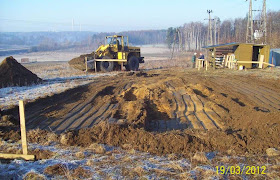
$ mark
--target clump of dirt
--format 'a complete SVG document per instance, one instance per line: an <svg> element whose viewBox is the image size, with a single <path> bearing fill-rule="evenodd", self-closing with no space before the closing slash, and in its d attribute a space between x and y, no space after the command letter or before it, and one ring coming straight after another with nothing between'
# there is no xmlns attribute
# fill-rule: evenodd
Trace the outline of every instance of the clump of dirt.
<svg viewBox="0 0 280 180"><path fill-rule="evenodd" d="M18 125L19 123L17 119L12 115L5 115L1 117L0 115L0 126L9 126Z"/></svg>
<svg viewBox="0 0 280 180"><path fill-rule="evenodd" d="M25 180L29 180L33 179L40 180L46 180L47 178L43 175L33 171L32 171L30 172L29 172L26 174L25 175L23 178Z"/></svg>
<svg viewBox="0 0 280 180"><path fill-rule="evenodd" d="M36 159L39 160L45 159L49 159L54 156L55 153L51 151L47 150L37 149L33 149L35 150L28 150L28 153L34 155L35 155Z"/></svg>
<svg viewBox="0 0 280 180"><path fill-rule="evenodd" d="M91 172L88 170L84 169L84 168L79 166L78 168L77 166L77 168L73 170L72 176L76 179L81 179L90 178L91 176Z"/></svg>
<svg viewBox="0 0 280 180"><path fill-rule="evenodd" d="M66 165L62 164L54 164L56 165L49 166L45 168L44 173L50 175L54 176L55 175L59 175L61 176L66 175L67 171L67 170L70 171L67 169Z"/></svg>
<svg viewBox="0 0 280 180"><path fill-rule="evenodd" d="M202 140L201 139L179 131L176 131L164 134L165 133L151 133L142 129L136 128L125 124L117 125L101 124L89 129L82 129L74 133L73 140L69 145L76 145L84 147L92 147L92 144L98 143L111 145L114 146L131 146L133 149L160 155L173 153L177 153L183 156L189 156L190 152L195 152L201 150L212 150L210 144Z"/></svg>
<svg viewBox="0 0 280 180"><path fill-rule="evenodd" d="M3 60L3 61L0 65L0 88L2 88L10 86L23 86L35 84L39 83L43 80L38 77L38 76L27 69L19 63L11 56Z"/></svg>
<svg viewBox="0 0 280 180"><path fill-rule="evenodd" d="M44 173L48 175L55 176L55 175L64 176L68 179L71 178L77 179L81 179L90 178L91 176L91 172L88 170L87 170L80 166L74 169L69 169L66 165L62 164L54 164L56 165L49 166L45 168Z"/></svg>
<svg viewBox="0 0 280 180"><path fill-rule="evenodd" d="M69 65L74 68L82 71L86 70L85 61L85 57L93 58L93 53L89 54L85 54L81 55L78 57L74 58L68 62Z"/></svg>
<svg viewBox="0 0 280 180"><path fill-rule="evenodd" d="M20 131L18 130L4 129L1 134L1 138L6 141L10 140L11 141L16 142L20 140L21 138Z"/></svg>

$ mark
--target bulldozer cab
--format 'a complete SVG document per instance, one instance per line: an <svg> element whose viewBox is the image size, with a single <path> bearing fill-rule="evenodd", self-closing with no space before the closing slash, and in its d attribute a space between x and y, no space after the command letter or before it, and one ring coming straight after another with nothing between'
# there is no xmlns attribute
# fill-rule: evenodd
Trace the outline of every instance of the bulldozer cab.
<svg viewBox="0 0 280 180"><path fill-rule="evenodd" d="M126 51L126 50L128 46L128 37L126 36L119 36L113 35L115 36L106 36L105 39L105 44L108 45L114 49L116 50L114 51Z"/></svg>

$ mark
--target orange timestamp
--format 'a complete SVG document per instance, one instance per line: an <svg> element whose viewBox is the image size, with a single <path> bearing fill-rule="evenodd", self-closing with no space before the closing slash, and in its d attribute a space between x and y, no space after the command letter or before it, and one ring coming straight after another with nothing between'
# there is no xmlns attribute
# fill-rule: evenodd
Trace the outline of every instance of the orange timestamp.
<svg viewBox="0 0 280 180"><path fill-rule="evenodd" d="M242 166L244 167L238 166L227 166L229 167L223 166L216 166L216 170L217 174L227 175L228 174L232 174L241 175L245 174L247 175L262 174L266 174L266 166Z"/></svg>

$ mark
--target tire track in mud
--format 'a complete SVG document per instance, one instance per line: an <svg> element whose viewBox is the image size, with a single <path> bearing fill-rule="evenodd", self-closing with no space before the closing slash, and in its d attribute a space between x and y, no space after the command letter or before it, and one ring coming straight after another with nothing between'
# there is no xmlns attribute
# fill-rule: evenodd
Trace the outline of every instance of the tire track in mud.
<svg viewBox="0 0 280 180"><path fill-rule="evenodd" d="M111 101L107 99L108 100L103 100L105 104L98 104L96 107L94 104L90 105L91 101L93 103L97 97L97 95L100 91L94 95L89 103L87 103L82 107L83 109L80 108L74 111L74 116L71 115L73 114L69 114L61 123L56 126L55 126L54 130L58 132L62 132L66 130L67 129L71 129L76 130L76 129L92 127L95 123L101 122L97 118L105 120L110 114L110 111L114 109L116 107L115 104L111 104ZM129 82L124 85L121 84L118 86L115 84L112 86L117 88L113 89L117 92L113 94L114 97L122 92L132 86L133 82Z"/></svg>
<svg viewBox="0 0 280 180"><path fill-rule="evenodd" d="M280 96L274 91L263 86L258 87L254 84L246 83L238 79L228 79L220 77L210 78L202 81L200 76L193 80L189 80L183 76L171 76L167 79L157 78L145 79L145 85L151 93L147 93L142 90L146 95L140 97L139 92L133 94L134 90L130 91L131 87L136 90L141 88L141 82L135 81L135 77L124 76L123 79L101 82L95 82L94 85L89 85L87 90L84 91L82 97L88 96L90 98L80 99L75 104L71 99L72 96L66 96L65 99L60 98L57 102L48 102L53 104L47 104L47 106L36 107L33 114L28 116L28 129L38 127L42 129L46 129L50 128L58 132L62 132L68 129L76 130L83 128L89 128L116 115L112 114L118 112L124 113L120 117L116 117L124 119L131 118L131 115L127 115L125 111L127 107L131 107L128 101L135 101L138 107L143 107L138 103L146 98L151 102L151 108L155 108L155 115L154 119L150 118L148 124L153 130L157 131L182 130L190 128L201 130L220 129L224 130L226 126L226 122L222 118L227 118L226 114L231 108L231 103L236 103L243 107L246 103L270 109L280 109ZM221 105L216 103L216 97L224 99L228 107L225 108ZM132 99L126 99L127 91L138 98ZM160 96L161 91L166 92L167 98ZM65 109L55 109L60 106L62 106L65 102ZM166 113L170 117L163 116L159 113ZM211 86L217 90L211 94L213 90ZM162 107L159 103L166 103ZM145 106L144 101L144 110L148 110ZM218 102L222 102L219 98ZM58 111L58 115L54 114Z"/></svg>
<svg viewBox="0 0 280 180"><path fill-rule="evenodd" d="M189 95L188 96L186 91L182 89L177 91L176 90L173 85L172 85L168 82L166 82L166 85L172 93L174 97L176 104L176 110L175 115L176 113L176 118L178 118L183 122L187 122L187 127L192 127L196 129L220 129L219 122L216 122L217 118L217 117L213 118L213 119L208 115L204 109L204 106L202 102L195 93ZM210 112L209 114L212 114L212 117L215 116L214 112Z"/></svg>
<svg viewBox="0 0 280 180"><path fill-rule="evenodd" d="M54 130L58 129L59 126L66 126L66 127L74 121L78 121L78 119L86 115L88 114L86 113L92 113L93 110L91 105L89 104L93 103L94 99L95 99L98 92L96 92L93 96L93 97L83 103L80 104L66 113L65 115L55 121L46 122L42 122L42 124L38 127L44 129L48 127L50 127Z"/></svg>
<svg viewBox="0 0 280 180"><path fill-rule="evenodd" d="M94 104L90 105L90 103L86 104L81 111L77 110L73 113L76 115L72 117L70 113L70 117L65 119L58 125L55 128L56 131L61 132L67 129L77 129L91 127L97 119L99 117L101 118L103 114L107 111L112 109L113 105L110 100L108 100L108 99L104 101L104 105L99 103L96 107ZM123 86L118 86L117 90L116 88L117 93L120 93L126 87L120 88ZM91 102L93 103L98 96L95 96L99 93L96 93L93 97ZM128 84L124 85L127 86L127 85ZM104 116L103 119L105 119Z"/></svg>
<svg viewBox="0 0 280 180"><path fill-rule="evenodd" d="M180 118L178 113L179 105L174 95L174 91L170 90L174 88L169 84L166 82L165 85L167 89L172 95L173 101L176 103L172 104L170 111L171 116L170 119L166 120L152 120L149 124L153 130L161 132L172 130L176 130L180 129L182 130L187 128L187 124L186 123L182 123L180 122Z"/></svg>
<svg viewBox="0 0 280 180"><path fill-rule="evenodd" d="M203 98L200 97L199 99L197 95L197 98L201 101L203 108L203 112L205 113L209 120L213 121L211 122L217 127L215 128L221 129L225 129L224 124L223 126L222 119L220 117L213 109L209 108L208 108L205 106L206 102Z"/></svg>
<svg viewBox="0 0 280 180"><path fill-rule="evenodd" d="M274 98L276 97L271 96L263 91L259 91L258 89L260 88L256 87L249 86L244 83L235 80L234 82L230 81L225 82L223 79L222 82L226 83L233 87L244 94L245 95L251 100L258 105L262 107L265 106L265 108L270 108L278 110L280 109L280 105L279 104L280 100L276 99ZM272 93L275 94L275 93L276 92Z"/></svg>
<svg viewBox="0 0 280 180"><path fill-rule="evenodd" d="M44 121L41 122L46 122L43 120L47 120L52 118L45 117L45 114L52 112L57 110L57 106L58 106L68 101L68 100L72 100L73 97L70 95L71 96L66 96L66 99L65 97L60 100L56 101L55 105L49 106L47 110L44 107L43 109L39 107L32 108L34 113L28 113L33 115L27 116L26 115L27 122L27 126L35 127L37 127L31 124L36 124L36 121L38 121L38 117L42 117L43 118L39 118ZM91 102L94 98L95 97L93 97L82 103L78 103L66 113L66 117L67 115L70 116L74 114L68 114L70 113L76 109L78 108L82 108L82 106L86 104ZM102 83L101 86L107 85L106 84L106 83ZM41 109L39 110L37 112L37 109ZM81 89L81 87L78 88Z"/></svg>
<svg viewBox="0 0 280 180"><path fill-rule="evenodd" d="M203 124L205 129L213 129L218 128L207 115L204 111L204 107L202 103L197 96L198 95L192 94L189 96L192 98L190 98L193 102L196 108L196 112L195 113L197 117Z"/></svg>
<svg viewBox="0 0 280 180"><path fill-rule="evenodd" d="M243 89L244 89L250 92L251 93L260 100L266 104L267 104L276 109L280 109L279 102L280 104L280 100L279 100L269 94L273 93L271 91L268 95L264 90L260 91L259 87L255 87L253 91L252 88L253 87L247 87L249 86L245 84L242 84L243 85L242 88ZM241 82L240 84L239 82L240 86L241 84Z"/></svg>
<svg viewBox="0 0 280 180"><path fill-rule="evenodd" d="M185 103L187 106L187 111L185 112L185 116L189 119L191 123L193 128L196 129L205 129L203 123L196 117L195 110L195 106L193 102L190 97L190 95L186 94L184 94L183 97L183 99Z"/></svg>
<svg viewBox="0 0 280 180"><path fill-rule="evenodd" d="M62 117L58 119L56 119L45 117L40 117L40 119L36 118L35 119L36 122L33 122L35 120L32 120L33 123L31 127L31 128L35 128L38 127L44 129L46 129L51 128L51 129L56 131L61 132L67 129L73 129L80 128L81 125L86 121L90 121L92 116L96 117L95 116L96 113L99 118L100 114L100 109L102 109L102 104L99 104L95 107L94 102L97 97L98 93L103 89L107 87L106 86L100 87L100 88L96 90L94 95L86 101L82 103L78 104L72 108ZM122 91L125 87L117 86L119 87L115 89L118 93ZM127 83L126 85L127 87L131 86L132 83ZM111 85L114 87L115 84ZM106 84L101 84L104 85ZM107 108L109 107L108 105Z"/></svg>

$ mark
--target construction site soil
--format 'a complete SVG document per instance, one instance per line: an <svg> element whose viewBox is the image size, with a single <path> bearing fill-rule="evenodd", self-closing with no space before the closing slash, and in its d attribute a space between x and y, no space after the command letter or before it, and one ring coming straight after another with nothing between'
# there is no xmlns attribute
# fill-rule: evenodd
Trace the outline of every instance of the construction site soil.
<svg viewBox="0 0 280 180"><path fill-rule="evenodd" d="M86 70L85 61L85 57L93 58L93 54L84 54L82 55L81 55L78 57L71 59L68 63L70 66L74 68L82 71Z"/></svg>
<svg viewBox="0 0 280 180"><path fill-rule="evenodd" d="M189 69L171 68L166 69L138 72L125 72L113 77L100 77L95 82L69 90L63 93L40 99L26 105L26 118L28 130L40 128L38 135L29 137L30 142L48 141L49 133L56 132L58 141L63 140L64 145L76 145L86 147L96 142L115 146L128 147L138 150L153 153L160 155L174 153L187 156L196 151L216 151L227 154L265 154L266 149L271 147L280 148L280 80L271 78L260 78L254 75L243 73L237 74L230 70L200 71ZM19 140L20 136L18 130L2 126L0 136L4 139L10 139ZM18 117L18 111L16 107L3 113Z"/></svg>
<svg viewBox="0 0 280 180"><path fill-rule="evenodd" d="M42 81L42 79L38 78L36 74L34 74L19 63L11 56L3 60L3 61L0 65L0 88L11 86L24 86L29 85L36 84Z"/></svg>

